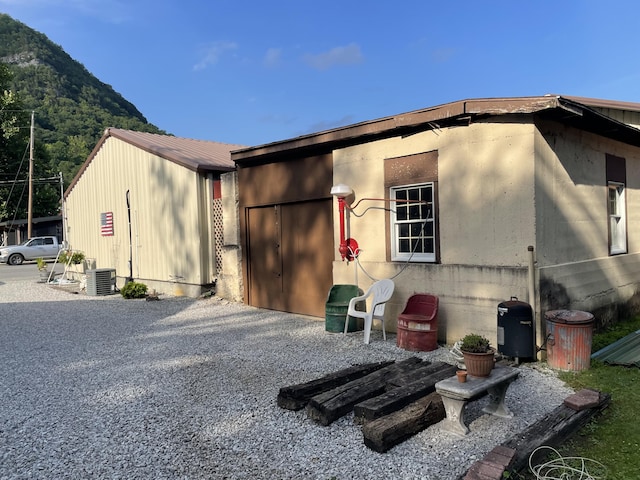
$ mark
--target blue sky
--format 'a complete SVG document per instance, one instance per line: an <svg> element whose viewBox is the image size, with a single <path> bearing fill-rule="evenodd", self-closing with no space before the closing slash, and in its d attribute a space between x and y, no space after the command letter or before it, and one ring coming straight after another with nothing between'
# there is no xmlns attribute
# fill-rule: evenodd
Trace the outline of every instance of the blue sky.
<svg viewBox="0 0 640 480"><path fill-rule="evenodd" d="M637 22L640 17L640 3L634 1L520 0L435 2L427 0L383 1L221 0L0 0L0 11L46 35L100 79L133 103L151 123L176 136L248 145L259 145L336 127L411 111L467 98L531 96L553 93L640 102L640 56L637 52Z"/></svg>

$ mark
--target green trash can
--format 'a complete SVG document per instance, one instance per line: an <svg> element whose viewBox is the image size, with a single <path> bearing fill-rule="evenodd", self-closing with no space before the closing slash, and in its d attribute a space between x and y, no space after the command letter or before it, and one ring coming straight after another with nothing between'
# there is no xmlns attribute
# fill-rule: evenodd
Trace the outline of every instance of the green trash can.
<svg viewBox="0 0 640 480"><path fill-rule="evenodd" d="M328 294L327 301L325 305L325 330L328 332L340 333L344 332L345 323L350 300L356 296L363 295L363 291L356 286L358 285L338 284L332 286ZM363 329L363 325L361 325L359 319L353 317L349 317L348 324L348 332L358 331ZM356 308L359 310L364 309L364 302L360 302Z"/></svg>

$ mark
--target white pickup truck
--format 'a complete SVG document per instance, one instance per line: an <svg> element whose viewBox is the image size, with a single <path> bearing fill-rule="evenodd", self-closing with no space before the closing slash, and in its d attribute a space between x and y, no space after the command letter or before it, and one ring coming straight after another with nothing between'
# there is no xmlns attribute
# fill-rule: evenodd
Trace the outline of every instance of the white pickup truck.
<svg viewBox="0 0 640 480"><path fill-rule="evenodd" d="M33 260L38 258L49 259L55 259L62 245L55 236L43 236L29 239L18 245L4 247L0 247L0 263L6 263L9 265L21 265L24 261Z"/></svg>

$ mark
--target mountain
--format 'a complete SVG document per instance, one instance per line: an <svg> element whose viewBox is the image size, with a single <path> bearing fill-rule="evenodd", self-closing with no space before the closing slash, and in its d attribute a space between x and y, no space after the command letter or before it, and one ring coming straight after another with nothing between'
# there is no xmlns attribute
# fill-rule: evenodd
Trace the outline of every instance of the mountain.
<svg viewBox="0 0 640 480"><path fill-rule="evenodd" d="M0 14L0 63L5 64L13 75L9 87L19 98L24 109L35 112L35 138L42 147L39 153L40 160L47 163L49 173L56 174L62 171L66 187L108 126L152 133L166 133L149 123L138 109L110 86L100 81L81 64L73 59L59 46L50 41L47 37L5 14Z"/></svg>

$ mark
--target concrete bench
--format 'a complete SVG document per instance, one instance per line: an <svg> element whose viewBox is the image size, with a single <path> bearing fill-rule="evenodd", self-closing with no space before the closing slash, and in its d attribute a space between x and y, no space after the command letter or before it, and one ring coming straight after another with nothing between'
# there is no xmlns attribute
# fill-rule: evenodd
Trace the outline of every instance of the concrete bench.
<svg viewBox="0 0 640 480"><path fill-rule="evenodd" d="M442 424L445 429L452 432L463 436L470 432L464 420L464 409L467 402L481 397L488 392L491 402L482 410L486 413L503 418L513 418L512 414L504 403L504 399L509 385L519 376L519 369L505 366L496 366L489 377L478 377L468 376L466 383L460 383L455 376L435 383L436 392L441 395L445 409L446 417Z"/></svg>

